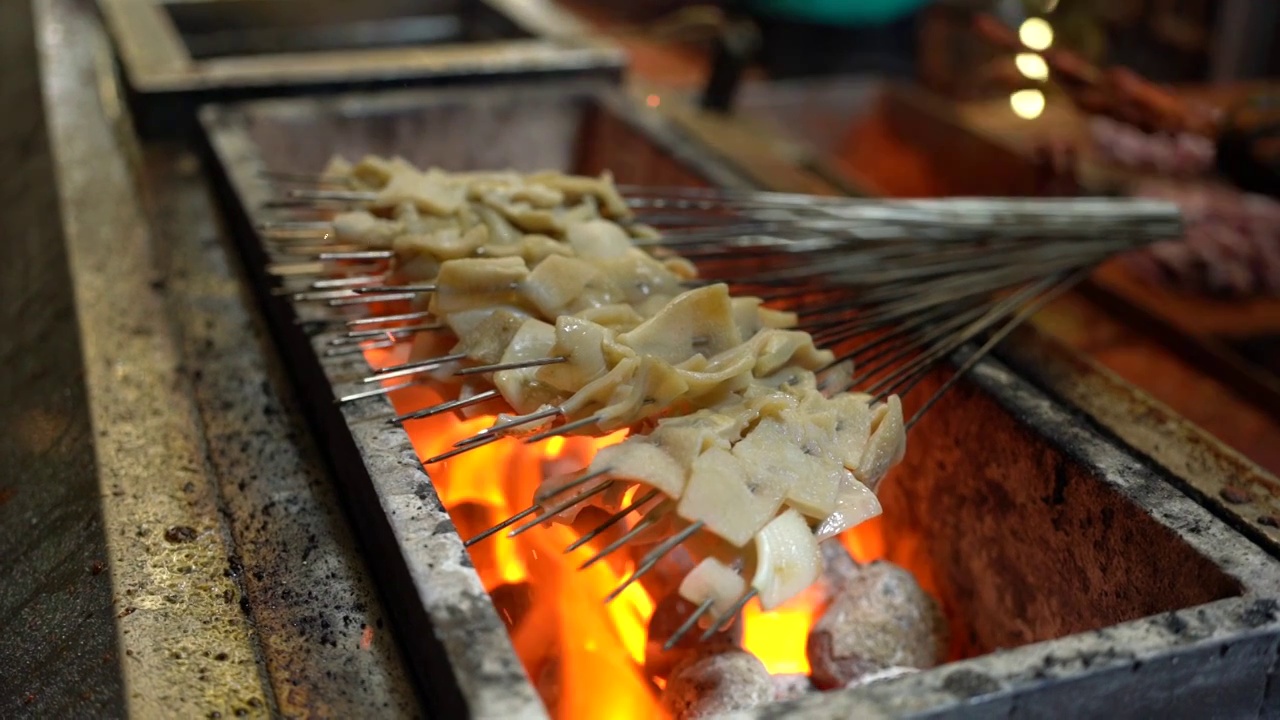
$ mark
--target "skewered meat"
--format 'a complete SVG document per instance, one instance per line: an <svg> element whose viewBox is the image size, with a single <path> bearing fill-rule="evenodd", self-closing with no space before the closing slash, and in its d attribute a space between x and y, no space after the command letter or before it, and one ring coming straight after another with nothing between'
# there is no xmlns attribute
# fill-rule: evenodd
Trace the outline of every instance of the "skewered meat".
<svg viewBox="0 0 1280 720"><path fill-rule="evenodd" d="M1136 128L1105 117L1092 117L1089 122L1090 135L1095 146L1113 160L1128 167L1153 169L1167 175L1200 175L1212 169L1215 156L1215 148L1212 140L1206 137L1187 133L1172 134L1158 133L1146 133Z"/></svg>
<svg viewBox="0 0 1280 720"><path fill-rule="evenodd" d="M477 173L464 175L418 170L401 161L365 158L350 169L351 186L374 191L365 211L344 214L335 230L345 242L394 249L395 278L430 283L425 309L458 339L445 345L438 339L415 339L411 361L426 361L434 378L448 379L460 366L479 365L463 384L466 397L479 396L488 388L518 416L501 414L486 439L532 432L561 418L568 433L593 434L631 427L632 436L597 453L586 473L600 482L582 485L572 475L548 478L535 499L554 521L569 523L588 505L618 511L631 487L651 493L641 505L649 533L673 532L680 539L697 532L698 563L678 590L687 599L727 613L750 591L769 610L811 585L822 568L818 542L881 512L869 487L903 456L906 435L897 397L874 403L864 394L823 395L813 374L834 364L834 354L816 347L810 334L793 329L797 316L764 307L760 298L733 298L723 283L687 288L693 267L676 258L657 259L633 243L651 230L627 226L628 208L609 180L548 174Z"/></svg>
<svg viewBox="0 0 1280 720"><path fill-rule="evenodd" d="M1131 189L1135 195L1173 201L1182 208L1187 225L1185 236L1179 240L1163 241L1125 256L1126 263L1143 277L1162 285L1188 292L1203 292L1236 297L1280 293L1280 203L1263 196L1247 194L1225 187L1180 187L1166 182L1146 181Z"/></svg>

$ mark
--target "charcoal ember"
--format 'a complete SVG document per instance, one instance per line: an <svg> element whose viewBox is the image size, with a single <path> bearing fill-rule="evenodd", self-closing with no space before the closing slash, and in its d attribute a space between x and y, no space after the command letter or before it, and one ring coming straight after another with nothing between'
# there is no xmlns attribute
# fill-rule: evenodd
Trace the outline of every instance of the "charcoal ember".
<svg viewBox="0 0 1280 720"><path fill-rule="evenodd" d="M774 690L773 701L782 702L797 699L812 692L817 692L810 677L805 674L780 674L771 676Z"/></svg>
<svg viewBox="0 0 1280 720"><path fill-rule="evenodd" d="M502 519L492 508L473 502L463 502L449 509L449 514L461 539L466 540L476 536ZM486 542L474 545L466 549L475 568L481 572L496 567L495 544Z"/></svg>
<svg viewBox="0 0 1280 720"><path fill-rule="evenodd" d="M663 556L652 570L641 578L640 583L651 597L665 597L675 594L686 575L696 567L696 562L688 549L680 545ZM641 555L636 555L637 562Z"/></svg>
<svg viewBox="0 0 1280 720"><path fill-rule="evenodd" d="M562 665L559 653L548 655L537 662L531 670L530 674L535 688L547 709L554 715L562 694L563 685L562 680Z"/></svg>
<svg viewBox="0 0 1280 720"><path fill-rule="evenodd" d="M510 630L519 626L532 607L532 595L533 589L528 582L504 583L496 587L489 594L499 616Z"/></svg>
<svg viewBox="0 0 1280 720"><path fill-rule="evenodd" d="M851 579L859 573L861 567L838 540L833 538L820 544L823 566L822 572L817 583L820 605L829 604Z"/></svg>
<svg viewBox="0 0 1280 720"><path fill-rule="evenodd" d="M877 561L866 566L846 584L815 625L808 638L806 650L815 686L823 690L839 688L860 677L895 666L926 668L936 665L945 653L947 632L945 621L937 605L905 569L884 561Z"/></svg>
<svg viewBox="0 0 1280 720"><path fill-rule="evenodd" d="M730 650L725 652L690 657L673 668L661 698L662 703L675 720L690 720L748 709L774 701L774 684L766 668L754 655L742 650Z"/></svg>
<svg viewBox="0 0 1280 720"><path fill-rule="evenodd" d="M743 637L742 622L735 622L704 641L699 640L706 628L696 626L689 631L669 650L664 649L665 644L692 613L696 610L697 606L672 592L657 604L649 622L645 658L645 673L651 679L667 679L676 665L691 658L739 649Z"/></svg>

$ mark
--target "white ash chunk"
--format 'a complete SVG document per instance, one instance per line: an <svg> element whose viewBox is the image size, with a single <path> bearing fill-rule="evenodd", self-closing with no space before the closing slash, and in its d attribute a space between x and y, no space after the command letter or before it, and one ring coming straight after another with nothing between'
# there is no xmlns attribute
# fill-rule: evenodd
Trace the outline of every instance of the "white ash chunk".
<svg viewBox="0 0 1280 720"><path fill-rule="evenodd" d="M738 649L722 653L689 658L674 668L662 696L662 703L675 720L689 720L716 716L725 713L747 709L772 702L774 697L774 683L764 665L752 654Z"/></svg>
<svg viewBox="0 0 1280 720"><path fill-rule="evenodd" d="M774 688L773 702L781 702L794 700L816 691L809 676L804 674L780 674L771 676Z"/></svg>
<svg viewBox="0 0 1280 720"><path fill-rule="evenodd" d="M945 620L933 599L923 591L910 573L902 568L886 561L878 561L864 567L848 582L810 632L806 648L815 686L825 690L843 687L855 680L892 667L929 668L941 661L947 646L947 630Z"/></svg>
<svg viewBox="0 0 1280 720"><path fill-rule="evenodd" d="M847 690L872 684L876 682L882 681L913 674L920 672L920 669L907 667L892 667L870 673L861 677L853 679L844 686Z"/></svg>

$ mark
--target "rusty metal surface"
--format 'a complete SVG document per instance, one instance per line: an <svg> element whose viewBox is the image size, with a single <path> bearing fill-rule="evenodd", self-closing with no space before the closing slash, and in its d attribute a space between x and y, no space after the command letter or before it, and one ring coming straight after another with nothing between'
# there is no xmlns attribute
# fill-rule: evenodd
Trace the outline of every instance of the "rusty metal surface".
<svg viewBox="0 0 1280 720"><path fill-rule="evenodd" d="M1087 414L1089 418L1141 454L1168 471L1175 484L1280 557L1280 480L1109 370L1038 330L1026 329L1015 336L1000 353L1020 373Z"/></svg>
<svg viewBox="0 0 1280 720"><path fill-rule="evenodd" d="M52 674L25 660L17 682L51 686L47 697L36 696L28 710L39 716L121 714L155 717L351 717L375 710L386 717L411 717L423 714L324 468L291 401L278 390L279 374L224 248L194 159L179 152L135 145L112 70L109 46L89 4L78 0L37 2L36 22L49 131L69 267L66 290L75 303L83 358L72 348L70 380L82 376L93 447L81 450L81 466L97 461L89 490L60 511L45 510L49 522L78 517L81 503L99 504L104 542L100 564L83 571L103 586L108 614L84 632L83 647L45 648L51 658L68 654L67 668L83 671L88 691L102 674L84 663L107 664L124 682L80 700ZM32 608L18 617L37 627L58 618L36 595ZM29 537L36 552L57 551L56 538ZM119 652L88 653L103 632ZM53 432L55 423L28 415L35 430ZM84 532L98 530L91 515ZM51 625L50 641L62 631Z"/></svg>
<svg viewBox="0 0 1280 720"><path fill-rule="evenodd" d="M990 358L974 368L970 383L1001 405L1014 421L1086 470L1105 489L1119 493L1243 585L1244 595L1215 601L955 662L905 677L736 714L741 718L919 717L924 718L1000 717L1019 718L1275 717L1280 706L1280 564L1172 486L1161 472L1152 469L1123 446L1081 422L1079 416ZM1081 567L1076 593L1102 590L1101 603L1115 601L1091 574L1107 566L1095 562ZM989 572L990 594L1012 593L1022 579L1005 575L1016 567ZM986 447L971 450L986 462L998 462L999 452ZM1057 491L1071 496L1088 490L1068 483ZM1133 538L1133 542L1160 543L1162 539L1152 535ZM965 413L952 413L958 423L967 422ZM890 481L911 482L911 474ZM947 472L955 463L946 463L939 472ZM977 544L967 552L984 553ZM1004 433L992 426L993 438Z"/></svg>

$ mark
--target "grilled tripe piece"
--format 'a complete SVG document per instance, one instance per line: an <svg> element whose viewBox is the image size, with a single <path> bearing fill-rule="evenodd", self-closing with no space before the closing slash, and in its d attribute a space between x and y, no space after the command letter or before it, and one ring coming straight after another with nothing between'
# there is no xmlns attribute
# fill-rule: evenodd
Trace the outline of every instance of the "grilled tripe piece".
<svg viewBox="0 0 1280 720"><path fill-rule="evenodd" d="M608 176L588 178L549 173L445 173L435 169L419 170L401 159L368 157L353 165L336 159L329 170L355 188L375 193L366 208L335 217L334 234L341 242L394 250L392 278L435 286L418 304L452 332L415 337L411 360L465 353L463 365L528 365L467 376L462 391L472 396L492 386L513 412L523 415L544 411L543 425L525 424L506 431L522 435L557 420L577 423L570 433L597 434L630 427L630 437L597 453L587 470L610 484L604 492L588 493L595 483L572 492L592 497L549 519L569 523L589 503L617 511L625 497L659 491L643 508L664 532L697 524L701 531L688 547L702 560L679 587L682 597L727 612L748 589L756 591L765 610L777 607L810 585L822 564L817 543L880 514L881 508L871 489L905 453L905 425L897 396L875 403L866 395L841 393L829 398L819 391L815 372L831 368L834 354L816 347L808 333L795 330L796 315L765 308L758 297L732 297L723 283L689 288L694 266L677 257L657 257L637 247L635 237L652 237L651 229L630 224L631 212ZM557 505L567 497L554 493L577 476L549 478L538 495ZM459 366L451 363L433 371L442 379ZM836 374L851 375L846 363Z"/></svg>

